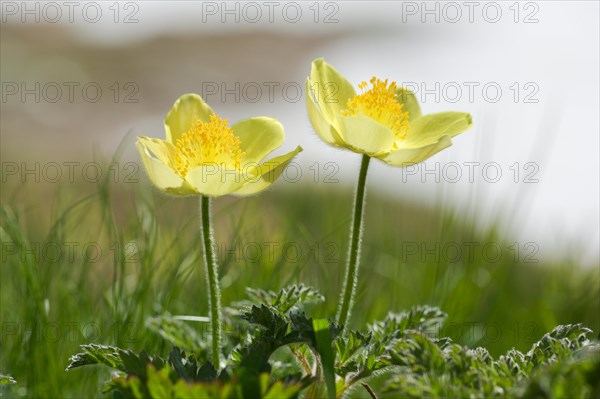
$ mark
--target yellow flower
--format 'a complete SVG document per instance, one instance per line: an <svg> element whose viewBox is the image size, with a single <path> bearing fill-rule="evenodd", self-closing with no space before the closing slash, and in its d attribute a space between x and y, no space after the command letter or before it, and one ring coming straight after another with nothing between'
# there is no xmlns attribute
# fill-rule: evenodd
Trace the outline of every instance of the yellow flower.
<svg viewBox="0 0 600 399"><path fill-rule="evenodd" d="M311 66L310 76L306 82L307 104L310 121L318 135L327 143L374 157L394 166L405 166L419 163L452 144L451 138L472 127L472 118L468 113L458 112L445 112L423 115L415 95L409 90L397 87L395 82L390 82L373 77L368 84L364 81L358 86L362 93L357 95L353 87L338 71L321 59L316 59Z"/></svg>
<svg viewBox="0 0 600 399"><path fill-rule="evenodd" d="M284 142L284 128L277 120L266 117L255 117L240 121L229 127L228 121L217 116L201 97L195 94L185 94L177 100L165 118L166 140L144 137L138 137L136 144L150 180L160 189L173 195L196 195L221 196L229 194L240 195L250 195L263 190L269 186L277 179L294 156L303 149L299 146L293 151L260 164L265 157Z"/></svg>

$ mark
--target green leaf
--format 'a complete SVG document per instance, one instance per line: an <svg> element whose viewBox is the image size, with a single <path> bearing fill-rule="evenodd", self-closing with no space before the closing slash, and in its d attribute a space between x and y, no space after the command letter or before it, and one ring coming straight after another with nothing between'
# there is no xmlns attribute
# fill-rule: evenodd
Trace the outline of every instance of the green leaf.
<svg viewBox="0 0 600 399"><path fill-rule="evenodd" d="M401 370L384 384L383 390L404 397L495 397L544 398L598 397L600 390L600 384L597 377L600 373L600 347L586 338L590 330L578 325L558 326L539 340L526 355L514 349L512 349L495 361L485 348L470 349L448 341L432 339L415 331L409 331L401 338L393 340L383 358L393 364L401 367Z"/></svg>
<svg viewBox="0 0 600 399"><path fill-rule="evenodd" d="M247 288L247 294L252 301L258 304L262 304L275 307L280 311L285 313L286 312L294 307L312 302L320 302L324 300L323 296L320 292L313 288L301 284L299 285L294 285L281 289L278 293L257 289Z"/></svg>
<svg viewBox="0 0 600 399"><path fill-rule="evenodd" d="M443 352L435 343L434 341L423 334L418 332L407 333L407 338L397 339L389 349L389 362L393 365L409 367L413 372L442 372L445 368L445 360Z"/></svg>
<svg viewBox="0 0 600 399"><path fill-rule="evenodd" d="M526 399L543 398L596 398L600 397L600 380L598 377L600 374L600 345L590 345L581 350L576 351L570 358L540 368L534 372L531 378L522 390L521 397Z"/></svg>
<svg viewBox="0 0 600 399"><path fill-rule="evenodd" d="M149 364L147 373L148 377L146 387L147 385L148 392L152 398L168 398L172 397L173 384L169 377L170 371L169 367L165 367L161 370L157 370Z"/></svg>
<svg viewBox="0 0 600 399"><path fill-rule="evenodd" d="M495 365L497 368L499 373L512 378L522 378L526 377L529 373L531 369L530 365L527 359L524 354L517 350L513 348L499 358Z"/></svg>
<svg viewBox="0 0 600 399"><path fill-rule="evenodd" d="M313 324L312 318L308 318L302 311L298 313L290 313L289 318L291 322L290 326L291 330L284 340L285 343L302 342L309 343L312 347L316 348L316 339Z"/></svg>
<svg viewBox="0 0 600 399"><path fill-rule="evenodd" d="M147 376L146 382L135 376L124 376L122 375L114 377L111 383L111 387L119 393L119 397L140 399L153 398L157 399L168 398L214 398L235 399L240 398L235 382L231 381L225 382L201 383L200 382L192 383L186 381L182 379L173 378L173 370L167 365L161 368L157 368L149 364L145 373Z"/></svg>
<svg viewBox="0 0 600 399"><path fill-rule="evenodd" d="M531 350L526 355L527 360L535 367L541 364L545 364L551 361L555 361L563 358L569 356L572 351L580 348L590 343L586 336L592 331L579 324L572 325L562 325L555 328L551 332L544 335L538 342L533 345Z"/></svg>
<svg viewBox="0 0 600 399"><path fill-rule="evenodd" d="M285 313L274 307L263 304L259 306L255 305L241 313L241 318L260 327L250 334L250 340L239 345L231 354L232 364L232 373L239 379L245 397L257 397L261 395L261 375L265 373L271 374L272 367L269 361L272 354L279 348L292 344L305 343L314 348L316 344L315 334L312 319L300 312L293 312ZM305 387L312 382L312 375L295 381Z"/></svg>
<svg viewBox="0 0 600 399"><path fill-rule="evenodd" d="M264 399L288 399L297 398L297 396L300 391L305 386L301 383L286 383L279 381L269 382L270 378L268 374L265 373L260 376L261 383L262 397Z"/></svg>
<svg viewBox="0 0 600 399"><path fill-rule="evenodd" d="M354 330L350 330L347 335L338 337L335 342L337 353L337 367L341 369L348 368L347 363L361 350L368 346L372 339L372 334L370 333L363 334Z"/></svg>
<svg viewBox="0 0 600 399"><path fill-rule="evenodd" d="M440 309L427 306L417 306L407 312L402 312L398 314L389 314L383 321L374 323L367 332L350 331L346 336L338 337L336 341L336 348L338 355L338 361L336 365L336 373L345 379L343 385L338 391L345 392L357 383L381 373L388 371L392 368L403 367L421 369L440 368L444 360L442 348L449 345L450 340L427 338L424 333L434 331L434 327L438 329L444 321L446 316Z"/></svg>
<svg viewBox="0 0 600 399"><path fill-rule="evenodd" d="M208 348L205 341L197 331L188 324L181 320L176 319L171 315L167 313L162 315L148 318L145 323L146 327L152 331L158 334L169 343L184 350L200 354L208 353Z"/></svg>
<svg viewBox="0 0 600 399"><path fill-rule="evenodd" d="M173 347L169 355L169 363L177 373L179 377L191 382L207 382L216 380L217 376L217 371L211 362L207 361L200 366L194 354L188 356L177 347Z"/></svg>
<svg viewBox="0 0 600 399"><path fill-rule="evenodd" d="M370 330L372 331L375 337L385 343L393 339L403 337L406 331L413 330L432 334L439 330L446 318L448 316L437 307L423 306L417 306L406 312L402 312L397 314L391 313L381 322L377 322L371 326Z"/></svg>
<svg viewBox="0 0 600 399"><path fill-rule="evenodd" d="M241 318L251 323L260 325L266 332L268 336L274 339L281 339L287 333L288 327L288 323L283 315L276 309L262 304L260 307L254 306L248 311L242 313Z"/></svg>
<svg viewBox="0 0 600 399"><path fill-rule="evenodd" d="M104 365L121 371L129 375L133 375L145 378L147 364L151 364L156 367L161 368L165 365L165 361L158 356L150 357L143 351L137 354L132 351L110 346L92 344L80 345L84 352L75 355L70 358L70 363L67 367L66 372L76 368L88 365Z"/></svg>

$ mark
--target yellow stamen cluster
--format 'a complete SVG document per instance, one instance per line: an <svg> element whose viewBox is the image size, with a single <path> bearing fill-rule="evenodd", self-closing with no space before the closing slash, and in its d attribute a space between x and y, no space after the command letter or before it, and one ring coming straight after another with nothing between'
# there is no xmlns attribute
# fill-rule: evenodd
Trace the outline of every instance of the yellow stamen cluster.
<svg viewBox="0 0 600 399"><path fill-rule="evenodd" d="M406 138L408 130L408 112L403 112L403 104L398 102L396 96L397 86L395 82L388 83L387 79L383 81L375 77L371 77L370 83L372 87L366 91L368 85L367 82L360 83L358 87L364 92L359 94L348 100L347 105L347 109L340 112L345 116L365 115L389 127L394 133L397 139L401 140Z"/></svg>
<svg viewBox="0 0 600 399"><path fill-rule="evenodd" d="M229 169L240 169L241 160L243 153L240 149L240 139L234 135L233 131L228 125L228 120L222 119L214 114L210 114L210 122L204 122L197 120L193 123L189 130L185 133L176 141L175 146L177 151L173 160L173 166L177 174L183 177L187 174L190 169L202 165L212 164Z"/></svg>

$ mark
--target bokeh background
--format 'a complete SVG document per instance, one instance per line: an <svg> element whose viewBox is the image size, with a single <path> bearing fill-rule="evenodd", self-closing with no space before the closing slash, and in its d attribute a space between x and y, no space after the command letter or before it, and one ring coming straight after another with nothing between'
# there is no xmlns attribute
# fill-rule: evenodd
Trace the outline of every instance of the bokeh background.
<svg viewBox="0 0 600 399"><path fill-rule="evenodd" d="M352 197L360 156L328 147L313 132L305 110L303 86L313 59L323 57L356 85L374 75L415 89L425 113L452 110L471 112L475 127L454 140L453 146L415 168L401 169L374 162L369 172L367 213L359 307L353 321L358 326L419 303L438 304L463 331L444 331L465 344L487 346L496 356L513 346L524 349L557 323L584 322L597 332L600 326L599 267L599 3L587 1L486 2L266 2L74 2L73 8L57 3L3 1L0 42L2 199L2 348L0 372L16 377L20 396L95 395L107 374L97 370L63 373L68 357L89 340L165 351L160 338L145 332L144 318L166 310L175 314L207 314L206 304L199 300L204 286L196 240L197 205L193 199L175 199L156 193L146 179L132 143L139 134L163 138L162 118L182 93L195 92L204 96L216 112L232 121L258 115L276 116L286 127L286 141L276 155L300 145L304 148L290 173L265 194L247 199L230 198L215 201L215 220L223 267L224 301L241 300L246 286L276 289L293 282L307 282L323 290L330 301L314 310L323 315L332 314L341 281ZM266 254L269 242L301 248L300 257L277 249L272 257ZM92 261L81 248L93 241L105 255ZM66 257L65 242L79 243L73 260ZM43 253L58 242L63 257ZM499 326L499 337L490 339L489 325ZM30 364L46 364L50 371L37 372ZM487 245L503 251L498 255L481 251ZM473 256L467 254L468 242L478 247ZM102 165L102 178L95 178L96 165ZM75 324L73 335L67 334L69 322ZM111 261L116 250L124 259Z"/></svg>

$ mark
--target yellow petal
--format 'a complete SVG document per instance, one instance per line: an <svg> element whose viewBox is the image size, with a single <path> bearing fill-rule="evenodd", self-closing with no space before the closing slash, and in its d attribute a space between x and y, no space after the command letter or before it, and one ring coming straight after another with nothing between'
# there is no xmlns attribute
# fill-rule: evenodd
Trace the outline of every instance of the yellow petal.
<svg viewBox="0 0 600 399"><path fill-rule="evenodd" d="M153 157L149 149L146 145L144 141L137 141L136 145L148 176L154 185L161 190L176 195L190 195L195 194L194 190L178 175L167 165L161 160Z"/></svg>
<svg viewBox="0 0 600 399"><path fill-rule="evenodd" d="M302 149L299 145L296 149L284 155L273 158L260 165L255 166L249 169L247 172L255 177L249 181L234 193L234 195L249 195L257 193L267 188L279 177L295 155L302 151Z"/></svg>
<svg viewBox="0 0 600 399"><path fill-rule="evenodd" d="M175 146L168 141L144 136L139 136L138 140L145 148L157 158L165 164L170 167L172 166L172 160L176 152Z"/></svg>
<svg viewBox="0 0 600 399"><path fill-rule="evenodd" d="M438 152L452 145L452 142L449 135L445 135L440 138L438 142L421 147L413 148L403 148L383 155L377 156L377 158L388 164L395 166L409 166L424 161Z"/></svg>
<svg viewBox="0 0 600 399"><path fill-rule="evenodd" d="M315 100L325 119L332 123L341 110L346 109L348 100L356 94L354 89L350 83L334 68L320 58L312 61L309 85L314 95Z"/></svg>
<svg viewBox="0 0 600 399"><path fill-rule="evenodd" d="M187 132L195 121L197 119L203 122L210 122L210 116L213 112L209 105L205 103L203 99L198 94L184 94L176 101L166 116L164 121L167 141L174 143L183 133Z"/></svg>
<svg viewBox="0 0 600 399"><path fill-rule="evenodd" d="M285 136L284 129L281 123L275 119L267 117L253 117L236 123L232 127L234 133L240 140L240 149L244 154L242 158L242 165L249 163L257 163L283 143Z"/></svg>
<svg viewBox="0 0 600 399"><path fill-rule="evenodd" d="M442 136L447 135L453 137L472 127L472 119L470 114L461 112L443 112L439 113L425 115L413 121L410 125L408 134L405 140L399 143L402 148L416 148L426 146L438 142Z"/></svg>
<svg viewBox="0 0 600 399"><path fill-rule="evenodd" d="M205 164L191 169L186 175L185 180L199 193L204 195L217 197L229 194L237 190L250 180L253 176L245 176L239 171L235 169L227 169L216 164Z"/></svg>
<svg viewBox="0 0 600 399"><path fill-rule="evenodd" d="M408 112L409 116L409 122L421 117L422 113L416 96L413 92L405 88L401 87L396 90L396 97L399 103L404 104L402 112Z"/></svg>
<svg viewBox="0 0 600 399"><path fill-rule="evenodd" d="M314 100L312 91L311 91L309 79L307 79L305 86L307 110L308 110L309 118L314 129L321 139L330 145L339 146L342 142L337 131L335 129L324 117Z"/></svg>
<svg viewBox="0 0 600 399"><path fill-rule="evenodd" d="M338 130L346 148L350 149L355 152L373 155L389 152L393 148L394 140L394 135L391 129L369 117L364 115L354 115L352 116L339 116L337 119Z"/></svg>

